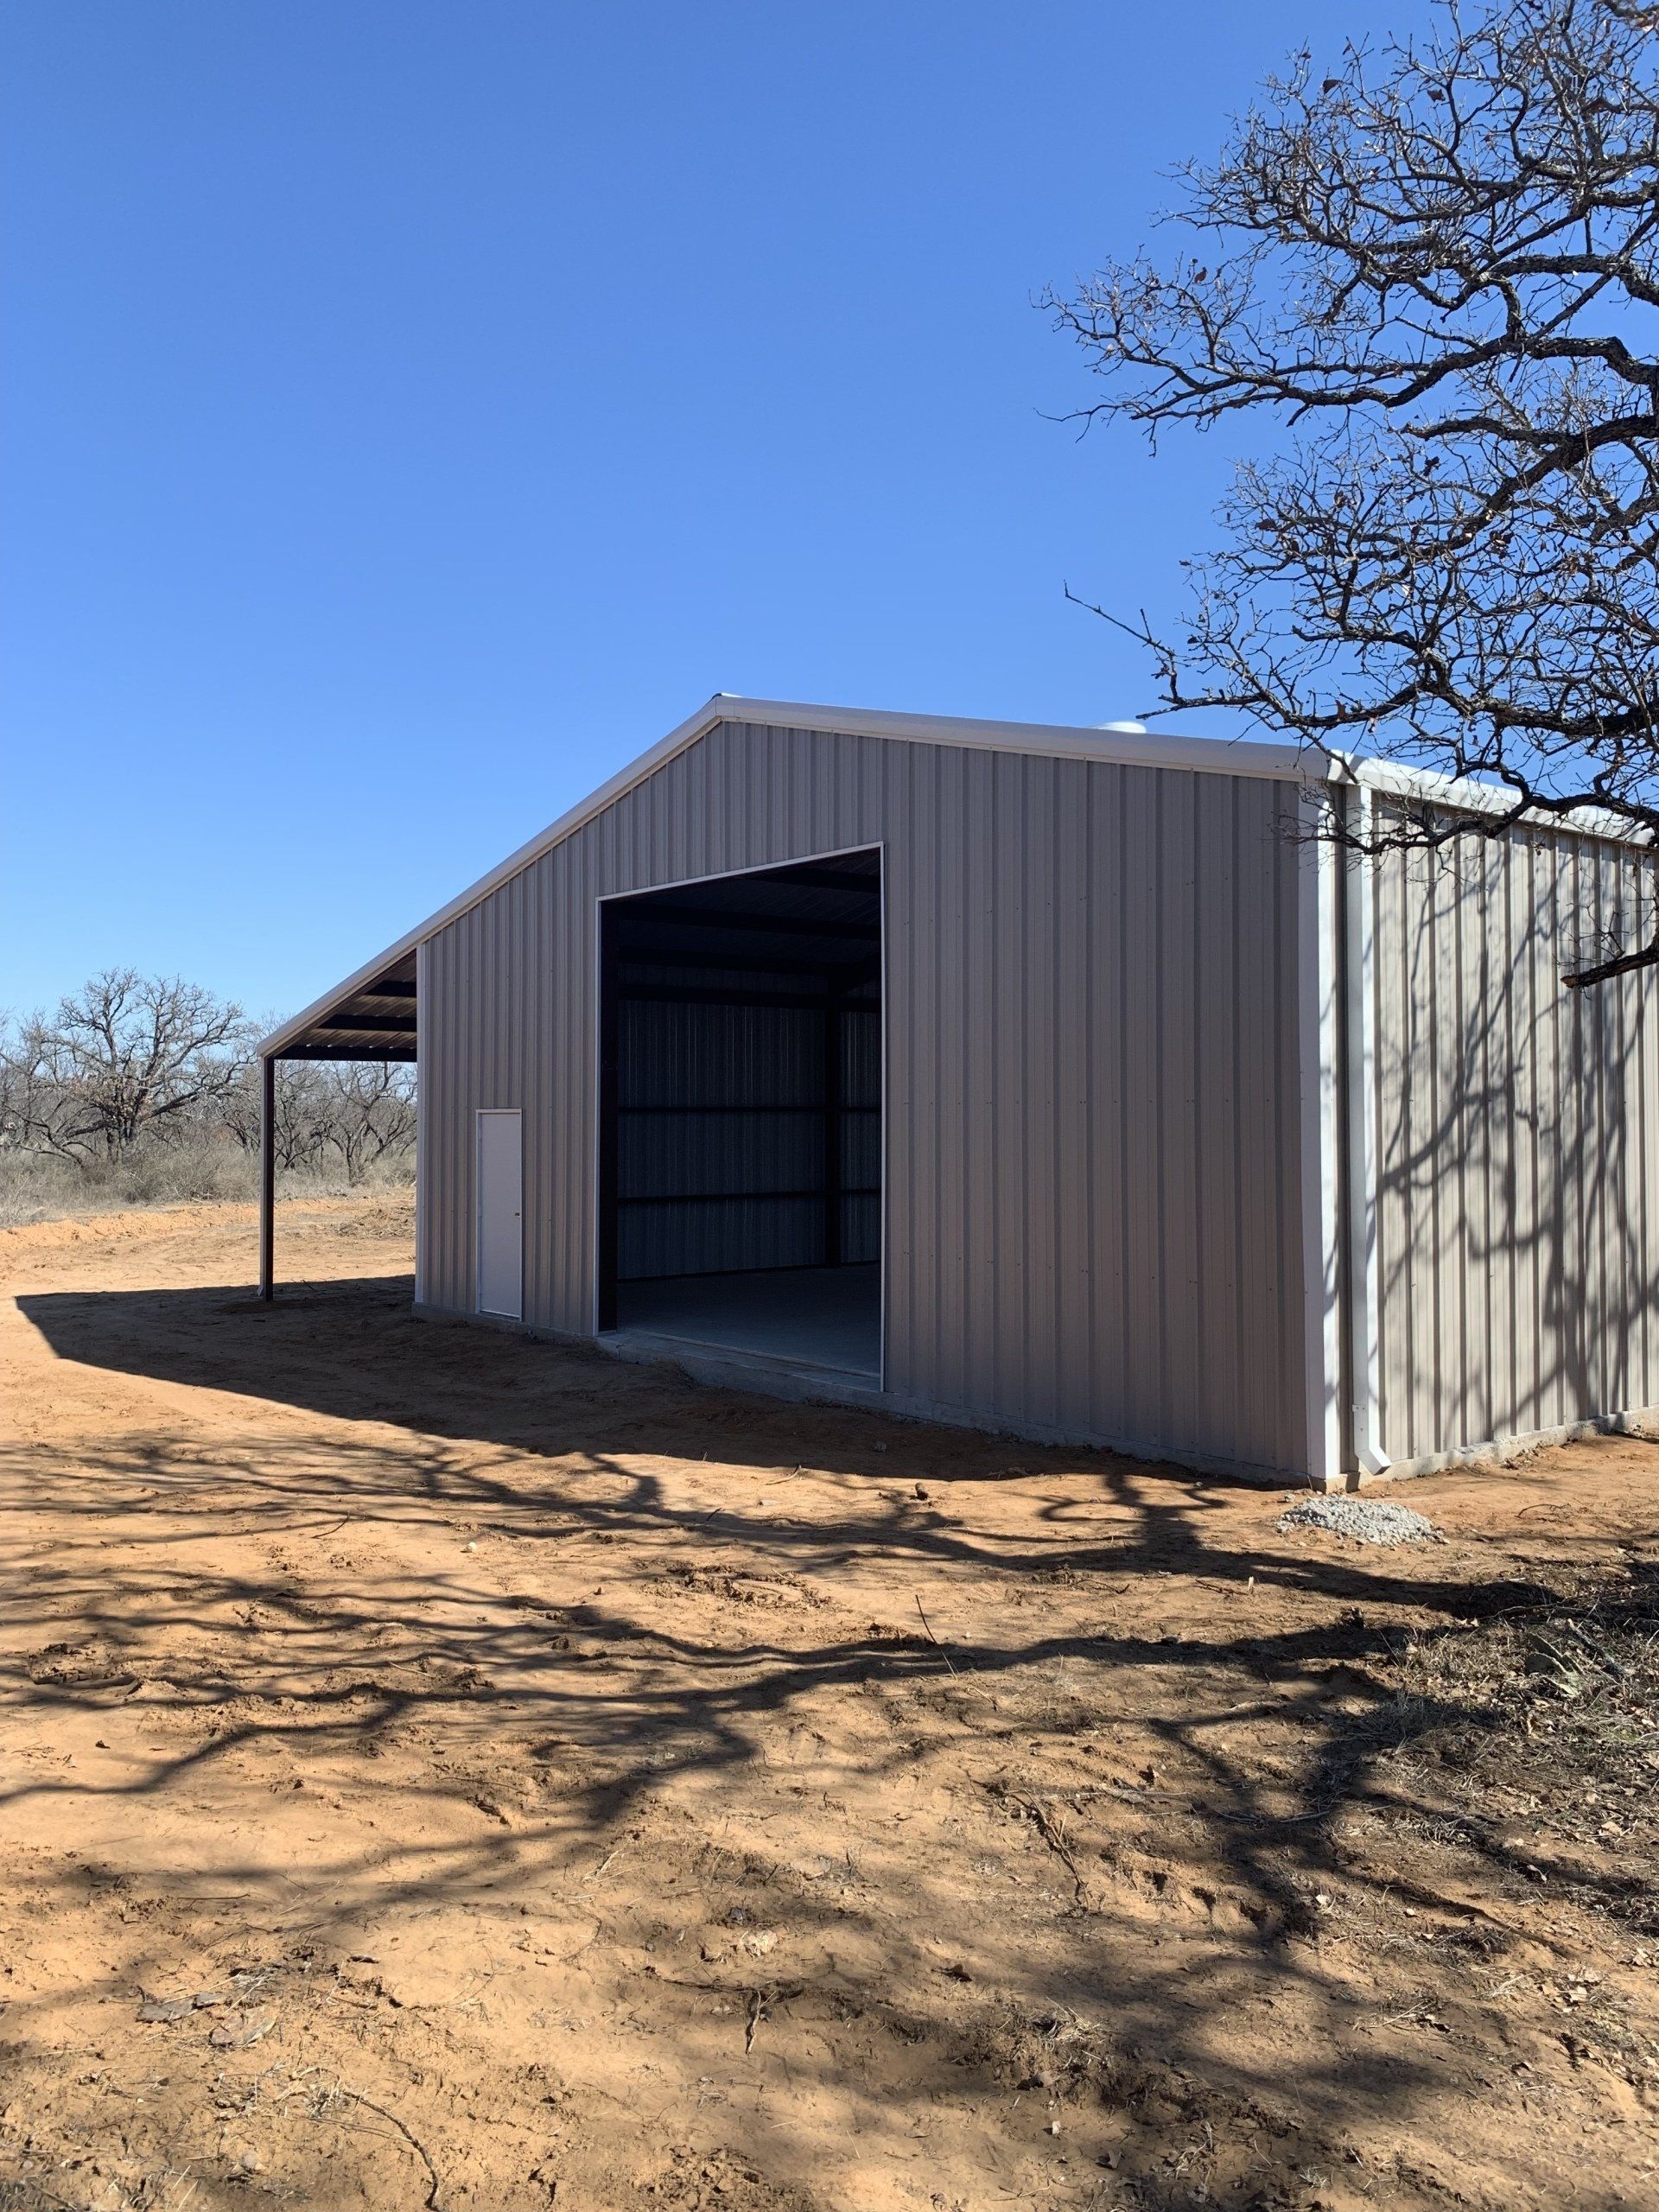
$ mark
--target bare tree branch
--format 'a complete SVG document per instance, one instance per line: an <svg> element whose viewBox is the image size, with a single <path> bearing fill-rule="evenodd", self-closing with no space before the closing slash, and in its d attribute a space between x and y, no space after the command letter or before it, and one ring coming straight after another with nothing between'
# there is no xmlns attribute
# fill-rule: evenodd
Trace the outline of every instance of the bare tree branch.
<svg viewBox="0 0 1659 2212"><path fill-rule="evenodd" d="M0 1014L0 1152L48 1154L99 1175L119 1163L197 1147L256 1154L262 1140L261 1088L251 1048L255 1032L238 1009L177 978L145 978L129 969L109 969L60 1002L54 1016L37 1014L21 1022ZM278 1066L273 1145L280 1170L361 1180L378 1166L403 1163L414 1150L415 1071L391 1063L296 1062Z"/></svg>
<svg viewBox="0 0 1659 2212"><path fill-rule="evenodd" d="M70 1159L122 1159L152 1126L220 1098L233 1086L248 1039L241 1009L177 978L142 978L131 969L111 969L61 1001L53 1019L38 1014L27 1021L6 1054L8 1081L19 1137Z"/></svg>
<svg viewBox="0 0 1659 2212"><path fill-rule="evenodd" d="M1192 611L1179 638L1114 615L1151 653L1165 711L1226 708L1326 752L1355 747L1503 789L1519 821L1595 807L1648 847L1659 844L1659 10L1627 0L1491 0L1477 13L1446 0L1433 38L1346 49L1326 72L1305 52L1236 126L1214 166L1185 168L1171 221L1198 241L1164 268L1143 256L1111 265L1052 309L1105 387L1082 419L1130 421L1149 435L1260 415L1276 426L1270 453L1240 467L1221 509L1218 550L1188 563ZM1659 943L1580 963L1569 979L1583 986L1659 963ZM1485 813L1419 825L1421 842L1495 832Z"/></svg>

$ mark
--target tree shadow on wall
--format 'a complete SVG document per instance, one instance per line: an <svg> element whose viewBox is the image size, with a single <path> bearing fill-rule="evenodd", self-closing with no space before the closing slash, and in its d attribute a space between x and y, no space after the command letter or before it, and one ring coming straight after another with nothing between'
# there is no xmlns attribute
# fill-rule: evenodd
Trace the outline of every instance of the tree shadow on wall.
<svg viewBox="0 0 1659 2212"><path fill-rule="evenodd" d="M1659 1089L1650 976L1637 974L1586 991L1561 984L1586 934L1599 946L1644 931L1654 894L1637 859L1540 832L1527 839L1394 856L1378 874L1387 926L1378 933L1378 1240L1385 1442L1397 1460L1638 1408L1659 1397L1659 1220L1652 1218L1649 1119Z"/></svg>

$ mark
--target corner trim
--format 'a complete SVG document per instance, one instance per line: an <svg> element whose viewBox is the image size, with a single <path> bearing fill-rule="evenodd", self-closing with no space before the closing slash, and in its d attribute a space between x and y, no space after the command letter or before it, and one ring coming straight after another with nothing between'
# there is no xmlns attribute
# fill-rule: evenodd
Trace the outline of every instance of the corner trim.
<svg viewBox="0 0 1659 2212"><path fill-rule="evenodd" d="M423 1219L427 1193L429 1154L427 1110L428 1041L423 1014L429 1003L427 978L430 953L423 942L416 947L416 1014L415 1192L415 1298L417 1305L423 1300L426 1275L425 1261L427 1237Z"/></svg>
<svg viewBox="0 0 1659 2212"><path fill-rule="evenodd" d="M1344 1131L1349 1248L1347 1270L1349 1382L1354 1453L1362 1477L1387 1474L1391 1464L1381 1435L1381 1297L1378 1232L1378 1155L1375 929L1375 862L1363 853L1343 853L1346 1071ZM1352 791L1356 832L1362 840L1371 834L1374 808L1371 789L1363 785Z"/></svg>
<svg viewBox="0 0 1659 2212"><path fill-rule="evenodd" d="M1298 830L1298 1028L1300 1049L1303 1290L1306 1475L1316 1486L1327 1487L1340 1480L1342 1459L1341 1408L1342 1332L1338 1162L1338 1065L1341 977L1337 959L1338 850L1315 824L1305 823Z"/></svg>

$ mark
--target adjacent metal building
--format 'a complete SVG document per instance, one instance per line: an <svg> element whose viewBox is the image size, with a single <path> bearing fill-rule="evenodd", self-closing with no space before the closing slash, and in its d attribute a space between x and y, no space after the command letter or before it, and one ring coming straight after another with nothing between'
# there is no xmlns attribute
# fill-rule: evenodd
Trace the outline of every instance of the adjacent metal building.
<svg viewBox="0 0 1659 2212"><path fill-rule="evenodd" d="M1288 747L805 708L720 696L562 821L263 1043L266 1074L284 1056L415 1058L420 1076L416 1306L677 1361L705 1376L1269 1478L1338 1482L1643 1409L1658 1398L1659 1167L1655 1026L1639 977L1587 995L1561 988L1563 915L1589 901L1611 926L1652 895L1637 855L1586 829L1356 865L1307 835L1308 760ZM1387 809L1402 785L1362 766L1343 774L1344 806ZM1446 787L1446 805L1480 807L1480 791ZM262 1287L273 1279L267 1200Z"/></svg>

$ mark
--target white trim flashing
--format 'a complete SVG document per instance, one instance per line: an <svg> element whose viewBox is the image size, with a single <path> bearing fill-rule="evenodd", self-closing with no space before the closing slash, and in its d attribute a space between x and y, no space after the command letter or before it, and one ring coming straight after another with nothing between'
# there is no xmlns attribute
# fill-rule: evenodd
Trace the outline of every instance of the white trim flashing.
<svg viewBox="0 0 1659 2212"><path fill-rule="evenodd" d="M1349 1314L1351 1403L1355 1453L1361 1475L1376 1477L1388 1472L1390 1463L1381 1436L1381 1293L1377 1211L1379 1140L1377 1121L1374 862L1352 852L1343 854L1344 891L1346 900L1346 999L1348 1069ZM1364 839L1372 830L1373 793L1363 785L1355 794L1357 833Z"/></svg>
<svg viewBox="0 0 1659 2212"><path fill-rule="evenodd" d="M1342 1452L1342 1316L1340 1305L1338 1044L1339 1020L1337 944L1338 849L1307 826L1299 848L1298 955L1305 1372L1307 1477L1315 1488L1330 1488L1340 1480Z"/></svg>
<svg viewBox="0 0 1659 2212"><path fill-rule="evenodd" d="M1451 811L1482 815L1505 815L1513 808L1516 795L1503 785L1474 778L1455 778L1431 770L1388 760L1335 755L1328 780L1353 784L1387 798L1415 800ZM1650 850L1650 842L1624 817L1601 809L1581 807L1560 816L1537 809L1525 810L1511 826L1517 830L1548 830Z"/></svg>

